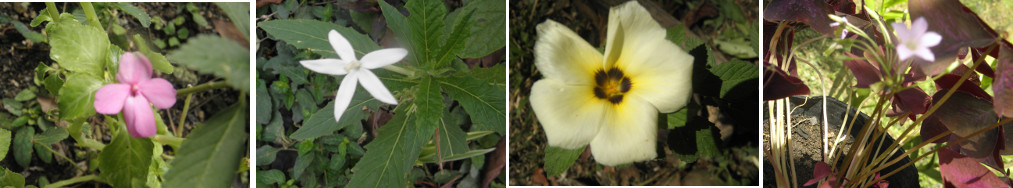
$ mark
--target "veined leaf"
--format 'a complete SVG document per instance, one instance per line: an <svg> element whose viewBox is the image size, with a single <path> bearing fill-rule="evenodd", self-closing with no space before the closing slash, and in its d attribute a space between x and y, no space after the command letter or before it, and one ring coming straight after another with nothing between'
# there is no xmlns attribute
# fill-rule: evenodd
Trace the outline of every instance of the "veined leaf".
<svg viewBox="0 0 1013 188"><path fill-rule="evenodd" d="M153 150L153 143L148 139L144 139L134 138L128 134L126 129L121 129L113 138L112 142L108 144L100 154L99 158L99 162L100 177L114 187L131 187L134 180L142 182L146 180L149 166L152 160ZM122 126L119 123L115 126Z"/></svg>
<svg viewBox="0 0 1013 188"><path fill-rule="evenodd" d="M456 53L463 58L476 58L483 57L495 51L504 47L506 40L503 38L506 34L506 26L505 15L506 13L505 0L481 0L468 2L465 6L451 13L448 18L456 17L465 12L472 12L472 18L467 22L470 22L469 33L466 40L464 49Z"/></svg>
<svg viewBox="0 0 1013 188"><path fill-rule="evenodd" d="M21 127L17 132L14 138L12 145L13 153L15 158L15 162L22 167L26 168L30 165L33 149L31 141L33 138L35 132L34 127Z"/></svg>
<svg viewBox="0 0 1013 188"><path fill-rule="evenodd" d="M415 120L416 126L431 126L440 124L440 120L443 115L444 106L442 94L441 94L439 85L435 83L432 77L428 76L423 76L419 84L417 85L418 89L415 93L415 97L413 104L417 109L418 118Z"/></svg>
<svg viewBox="0 0 1013 188"><path fill-rule="evenodd" d="M244 2L215 2L215 4L223 10L232 22L241 33L249 40L249 4Z"/></svg>
<svg viewBox="0 0 1013 188"><path fill-rule="evenodd" d="M12 139L12 135L11 132L5 129L0 129L0 160L3 160L6 156L10 148Z"/></svg>
<svg viewBox="0 0 1013 188"><path fill-rule="evenodd" d="M335 131L342 129L349 126L361 126L361 120L370 115L361 109L364 107L375 109L382 104L363 89L357 89L354 94L352 99L347 109L343 112L340 120L336 121L334 115L334 101L329 102L328 105L319 110L302 123L301 127L289 136L290 138L300 140L313 139L325 135L331 134Z"/></svg>
<svg viewBox="0 0 1013 188"><path fill-rule="evenodd" d="M555 176L560 174L566 171L575 161L585 149L585 147L580 148L571 150L554 147L550 146L545 148L545 162L544 167L548 176Z"/></svg>
<svg viewBox="0 0 1013 188"><path fill-rule="evenodd" d="M449 161L448 158L453 155L458 155L469 151L467 144L465 132L457 125L449 125L441 118L437 128L439 132L439 141L440 155L444 161Z"/></svg>
<svg viewBox="0 0 1013 188"><path fill-rule="evenodd" d="M121 2L119 3L113 4L114 6L132 16L138 20L141 24L141 25L146 28L150 26L151 20L150 16L145 12L139 8L130 4L130 3L125 2Z"/></svg>
<svg viewBox="0 0 1013 188"><path fill-rule="evenodd" d="M327 58L336 58L338 57L334 49L330 44L327 36L330 30L335 30L348 40L355 50L357 58L360 58L370 52L381 48L367 36L358 32L351 28L342 27L332 23L314 20L302 20L294 19L292 20L278 20L262 22L258 23L259 27L276 39L281 40L298 48L312 51Z"/></svg>
<svg viewBox="0 0 1013 188"><path fill-rule="evenodd" d="M195 129L184 142L177 153L176 159L172 161L172 168L165 175L165 187L229 187L236 170L239 165L238 161L243 156L248 135L244 130L247 125L246 111L244 106L235 104L229 108L215 115L202 125Z"/></svg>
<svg viewBox="0 0 1013 188"><path fill-rule="evenodd" d="M174 63L187 65L190 68L204 74L213 74L216 76L224 78L229 85L242 91L249 91L249 49L248 49L229 39L220 36L208 35L199 35L188 40L188 42L175 51L171 52L168 56Z"/></svg>
<svg viewBox="0 0 1013 188"><path fill-rule="evenodd" d="M486 130L494 130L505 136L505 117L506 119L505 87L490 83L492 79L506 79L501 78L477 79L470 74L463 73L447 77L439 80L442 88L449 94L452 99L457 100L461 104L471 117L476 126L471 131Z"/></svg>
<svg viewBox="0 0 1013 188"><path fill-rule="evenodd" d="M722 80L720 95L721 97L725 97L726 93L738 84L751 79L758 79L758 67L752 64L740 61L728 61L709 70Z"/></svg>
<svg viewBox="0 0 1013 188"><path fill-rule="evenodd" d="M366 146L367 152L353 169L354 173L347 187L375 188L380 187L407 187L412 184L409 180L410 172L423 146L434 134L435 126L418 126L414 125L416 114L409 113L404 108L408 105L402 105L395 110L396 114L387 124L378 129L379 136Z"/></svg>
<svg viewBox="0 0 1013 188"><path fill-rule="evenodd" d="M481 155L494 151L497 148L490 148L486 149L478 149L446 156L441 159L445 162L448 161L454 161L466 159ZM420 158L416 164L419 165L427 163L439 162L438 161L434 154L433 156L429 156L425 158Z"/></svg>
<svg viewBox="0 0 1013 188"><path fill-rule="evenodd" d="M81 73L72 73L67 76L66 82L59 92L58 106L60 110L61 119L73 119L90 117L96 113L93 102L95 93L98 89L102 87L102 81L89 74Z"/></svg>
<svg viewBox="0 0 1013 188"><path fill-rule="evenodd" d="M36 135L33 139L37 142L43 144L50 145L56 143L65 139L69 136L69 133L65 127L56 126L51 128L50 128L40 134Z"/></svg>
<svg viewBox="0 0 1013 188"><path fill-rule="evenodd" d="M59 22L52 22L46 25L46 30L51 48L50 57L63 67L70 71L97 76L101 75L103 71L102 68L108 55L107 51L109 44L108 37L104 31L96 27L82 25L73 18L73 14L63 13Z"/></svg>

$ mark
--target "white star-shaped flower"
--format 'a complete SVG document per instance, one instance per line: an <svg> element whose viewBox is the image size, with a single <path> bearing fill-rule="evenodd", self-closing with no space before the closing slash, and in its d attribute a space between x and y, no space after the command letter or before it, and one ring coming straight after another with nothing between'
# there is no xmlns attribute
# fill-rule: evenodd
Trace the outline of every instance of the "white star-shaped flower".
<svg viewBox="0 0 1013 188"><path fill-rule="evenodd" d="M357 85L357 81L375 98L382 102L390 104L397 104L397 101L391 93L370 69L378 68L396 63L403 59L408 54L407 50L400 48L390 48L377 50L364 55L361 60L356 58L354 49L344 37L334 30L331 30L328 35L329 41L334 49L341 59L335 59L329 58L313 60L304 60L300 62L304 67L315 72L332 75L345 75L337 91L335 109L334 108L335 121L338 121L350 103Z"/></svg>

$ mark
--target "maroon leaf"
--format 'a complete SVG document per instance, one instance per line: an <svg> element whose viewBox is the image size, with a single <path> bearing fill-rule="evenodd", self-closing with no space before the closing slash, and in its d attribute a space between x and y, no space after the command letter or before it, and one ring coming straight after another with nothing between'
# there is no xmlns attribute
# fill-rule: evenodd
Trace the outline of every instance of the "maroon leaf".
<svg viewBox="0 0 1013 188"><path fill-rule="evenodd" d="M927 110L930 104L929 97L924 91L917 87L913 87L915 88L906 89L895 94L891 101L893 107L887 114L887 116L895 116L910 112L912 117L916 114L924 114Z"/></svg>
<svg viewBox="0 0 1013 188"><path fill-rule="evenodd" d="M845 53L846 55L856 59L844 61L843 64L850 69L852 73L855 77L858 83L855 87L862 88L868 88L870 84L881 81L882 79L880 70L878 66L878 63L874 64L855 55L849 53Z"/></svg>
<svg viewBox="0 0 1013 188"><path fill-rule="evenodd" d="M939 119L933 116L930 116L924 120L920 129L920 135L923 141L926 141L948 130L939 120ZM942 143L947 141L947 136L939 139L932 142L933 143Z"/></svg>
<svg viewBox="0 0 1013 188"><path fill-rule="evenodd" d="M935 62L925 62L921 59L915 58L915 64L927 65L925 73L928 75L935 75L941 72L948 64L953 62L961 48L970 47L982 47L993 43L998 35L990 28L974 13L958 1L952 0L912 0L908 2L910 14L914 18L924 17L929 23L929 31L936 32L942 36L942 40L940 44L930 49L935 56Z"/></svg>
<svg viewBox="0 0 1013 188"><path fill-rule="evenodd" d="M976 71L983 74L984 75L992 78L996 77L994 71L991 66L988 66L987 64L983 64L977 67L976 66ZM984 51L987 50L988 46L980 48L975 48L971 50L972 58L972 60L976 62L978 61L986 55ZM992 52L994 56L998 56L998 49L993 49Z"/></svg>
<svg viewBox="0 0 1013 188"><path fill-rule="evenodd" d="M961 137L966 137L970 136L974 133L997 123L998 119L994 114L990 113L990 102L984 99L962 91L958 91L953 93L948 100L943 103L937 111L930 116L936 118L949 130L956 136ZM996 152L995 147L998 140L998 130L993 129L981 134L975 136L959 144L961 153L982 162L991 163L990 165L995 165L993 156L992 154ZM945 94L947 90L943 90L936 93L933 97L933 102L938 102Z"/></svg>
<svg viewBox="0 0 1013 188"><path fill-rule="evenodd" d="M949 149L945 148L939 151L938 154L940 166L940 173L945 184L951 185L957 187L1009 187L1006 184L990 171L981 165L976 160Z"/></svg>
<svg viewBox="0 0 1013 188"><path fill-rule="evenodd" d="M832 175L834 173L831 168L827 163L820 161L815 164L813 172L814 176L814 178L807 181L804 185L805 186L810 186L817 183L821 180L827 177ZM832 177L823 185L828 185L833 184L830 182L836 178Z"/></svg>
<svg viewBox="0 0 1013 188"><path fill-rule="evenodd" d="M992 101L992 98L989 94L979 87L977 83L972 80L967 80L956 90L960 91L965 92L979 98L982 98L988 101ZM946 74L933 81L936 83L938 90L948 90L952 88L960 78L961 75L950 74Z"/></svg>
<svg viewBox="0 0 1013 188"><path fill-rule="evenodd" d="M764 77L764 100L773 100L795 95L805 95L810 93L809 89L799 78L787 75L786 73L775 66L769 64L765 66Z"/></svg>
<svg viewBox="0 0 1013 188"><path fill-rule="evenodd" d="M833 21L829 19L828 15L832 13L829 5L823 0L773 0L768 5L764 11L764 19L775 21L787 21L798 22L810 25L815 30L824 34L833 34L833 30L828 25Z"/></svg>
<svg viewBox="0 0 1013 188"><path fill-rule="evenodd" d="M995 114L1006 117L1013 117L1013 91L1013 66L1013 45L1007 42L1003 41L1000 46L996 68L996 73L997 73L992 86L993 92L995 96L993 105Z"/></svg>

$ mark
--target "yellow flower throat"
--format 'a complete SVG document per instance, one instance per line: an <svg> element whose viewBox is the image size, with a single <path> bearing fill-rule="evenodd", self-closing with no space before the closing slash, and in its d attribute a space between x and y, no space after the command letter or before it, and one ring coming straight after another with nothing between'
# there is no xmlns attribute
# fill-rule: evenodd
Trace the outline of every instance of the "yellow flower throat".
<svg viewBox="0 0 1013 188"><path fill-rule="evenodd" d="M593 90L596 97L610 102L613 104L618 104L623 100L623 95L631 89L632 83L630 79L624 75L620 69L616 68L611 68L606 71L602 69L595 72L594 78L596 85Z"/></svg>

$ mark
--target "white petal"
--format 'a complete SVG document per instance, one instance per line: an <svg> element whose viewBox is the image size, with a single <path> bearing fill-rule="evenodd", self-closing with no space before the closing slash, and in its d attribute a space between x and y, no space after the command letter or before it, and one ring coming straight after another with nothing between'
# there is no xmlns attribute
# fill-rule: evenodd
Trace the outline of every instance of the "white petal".
<svg viewBox="0 0 1013 188"><path fill-rule="evenodd" d="M897 49L898 57L901 61L903 61L909 58L914 55L914 52L901 44L895 49Z"/></svg>
<svg viewBox="0 0 1013 188"><path fill-rule="evenodd" d="M924 34L919 42L919 45L926 47L932 47L936 46L941 42L942 36L939 34L935 32L929 32L925 34Z"/></svg>
<svg viewBox="0 0 1013 188"><path fill-rule="evenodd" d="M348 107L353 96L357 85L357 77L356 72L352 72L345 76L342 81L338 89L335 100L335 110L334 108L335 121L339 121L342 115Z"/></svg>
<svg viewBox="0 0 1013 188"><path fill-rule="evenodd" d="M594 84L593 76L594 72L602 69L602 55L589 44L572 31L564 26L552 20L547 20L537 26L538 38L535 44L534 49L535 63L538 69L545 78L550 78L558 80L568 84Z"/></svg>
<svg viewBox="0 0 1013 188"><path fill-rule="evenodd" d="M541 126L546 134L549 145L569 149L574 149L586 146L595 136L604 122L604 113L611 104L594 96L592 86L583 86L567 85L555 79L542 79L533 84L529 100Z"/></svg>
<svg viewBox="0 0 1013 188"><path fill-rule="evenodd" d="M328 33L329 41L337 54L341 57L342 60L349 61L357 61L354 49L346 38L345 38L340 34L334 30L332 30Z"/></svg>
<svg viewBox="0 0 1013 188"><path fill-rule="evenodd" d="M913 21L910 32L911 31L913 36L921 36L928 31L928 24L925 18L924 17L920 17Z"/></svg>
<svg viewBox="0 0 1013 188"><path fill-rule="evenodd" d="M301 60L300 64L306 68L318 73L333 75L344 75L348 73L345 69L346 64L345 61L338 59L317 59L315 60Z"/></svg>
<svg viewBox="0 0 1013 188"><path fill-rule="evenodd" d="M396 63L402 60L407 54L407 50L400 48L388 48L371 52L367 54L361 59L362 67L369 69L373 69L385 66Z"/></svg>
<svg viewBox="0 0 1013 188"><path fill-rule="evenodd" d="M608 30L606 43L604 67L611 67L620 57L627 56L633 51L638 49L633 49L638 44L649 41L654 41L665 40L666 32L651 16L649 12L636 1L630 1L610 9L608 25Z"/></svg>
<svg viewBox="0 0 1013 188"><path fill-rule="evenodd" d="M613 166L656 158L657 123L657 112L652 105L635 97L625 97L619 105L613 106L605 115L605 123L591 143L591 149L596 161L607 166Z"/></svg>
<svg viewBox="0 0 1013 188"><path fill-rule="evenodd" d="M380 80L375 74L368 70L361 70L356 72L356 76L358 77L359 81L366 90L375 98L382 102L390 104L397 104L397 101L388 89L384 85Z"/></svg>
<svg viewBox="0 0 1013 188"><path fill-rule="evenodd" d="M633 95L645 100L656 107L659 112L666 113L673 112L685 106L691 93L693 57L674 44L664 39L666 31L652 18L648 12L635 1L631 1L617 8L613 8L610 14L610 31L619 32L609 34L611 39L606 53L613 66L618 67L631 81L632 85L628 95ZM614 26L616 21L621 22L618 26Z"/></svg>
<svg viewBox="0 0 1013 188"><path fill-rule="evenodd" d="M891 24L897 36L898 41L894 41L895 43L900 44L911 39L912 35L912 33L903 22L895 22Z"/></svg>
<svg viewBox="0 0 1013 188"><path fill-rule="evenodd" d="M934 55L927 47L921 47L917 49L919 50L914 51L915 55L929 62L935 62Z"/></svg>

